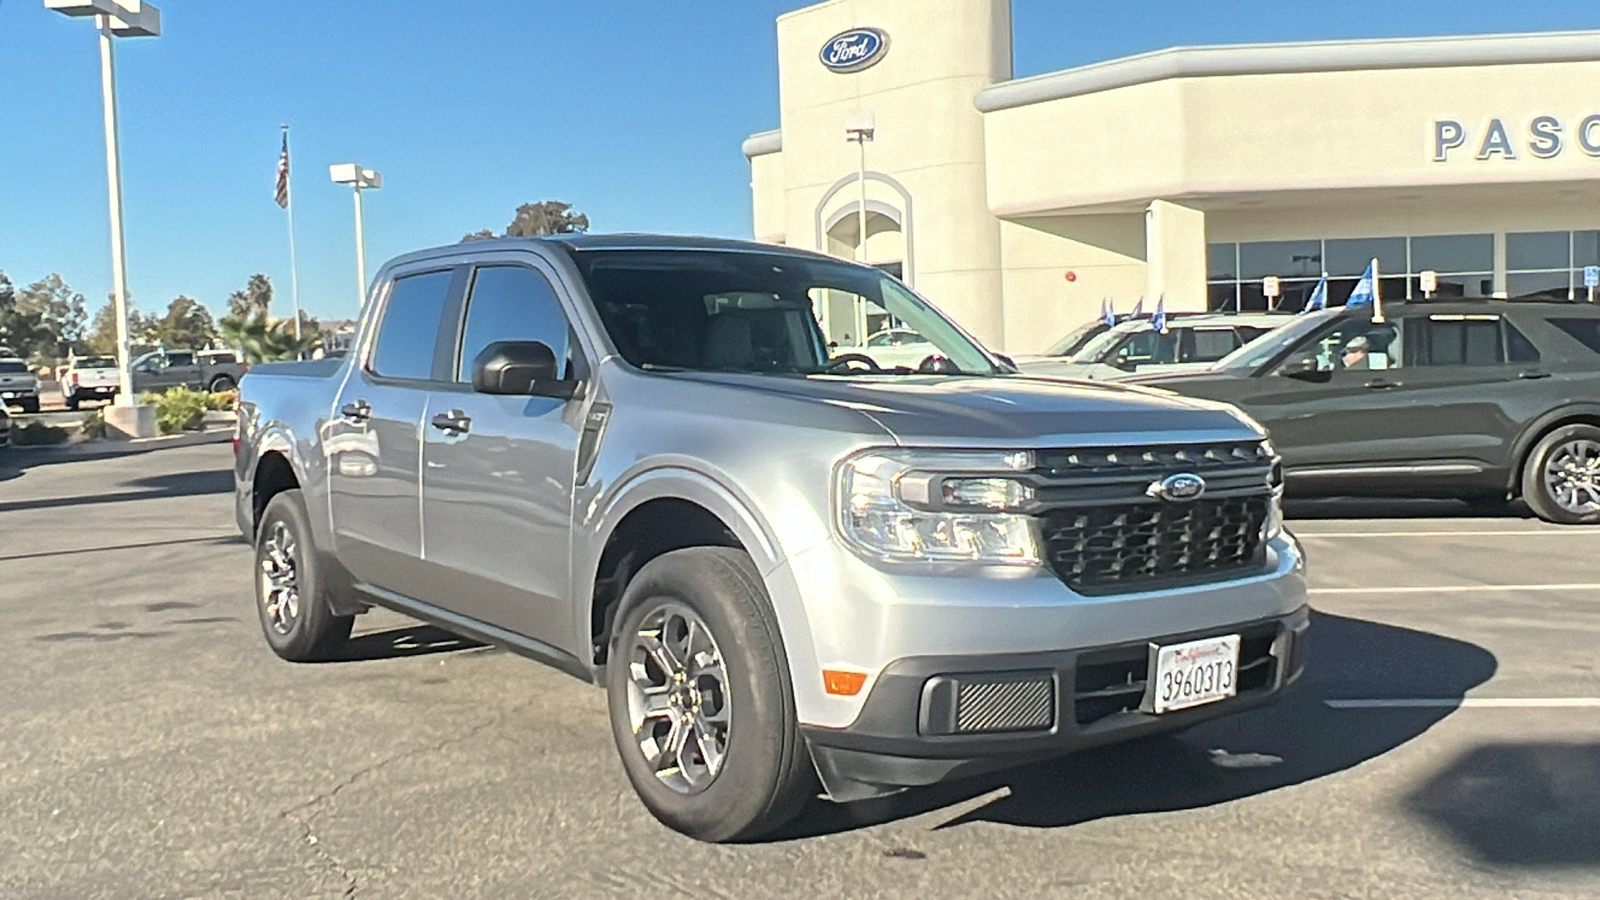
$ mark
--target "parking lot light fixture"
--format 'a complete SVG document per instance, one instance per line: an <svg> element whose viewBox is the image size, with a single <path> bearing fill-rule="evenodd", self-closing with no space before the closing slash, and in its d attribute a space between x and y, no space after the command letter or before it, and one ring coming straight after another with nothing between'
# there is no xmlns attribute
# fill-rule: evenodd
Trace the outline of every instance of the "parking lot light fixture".
<svg viewBox="0 0 1600 900"><path fill-rule="evenodd" d="M363 167L355 163L342 163L329 166L330 177L333 182L351 185L353 190L356 251L356 265L358 281L357 310L363 306L367 287L365 272L362 191L381 189L383 176L378 171Z"/></svg>
<svg viewBox="0 0 1600 900"><path fill-rule="evenodd" d="M160 12L154 5L138 0L44 0L44 7L75 17L94 17L100 36L101 77L111 237L113 296L117 325L117 349L120 387L114 405L123 409L112 415L117 429L134 437L154 436L154 414L142 414L133 394L127 311L127 287L114 69L113 38L120 37L158 36L160 32Z"/></svg>

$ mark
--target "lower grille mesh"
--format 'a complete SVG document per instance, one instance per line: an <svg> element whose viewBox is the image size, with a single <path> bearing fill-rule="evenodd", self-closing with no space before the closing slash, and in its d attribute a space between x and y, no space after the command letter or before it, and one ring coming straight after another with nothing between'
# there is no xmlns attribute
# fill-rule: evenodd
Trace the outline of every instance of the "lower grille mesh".
<svg viewBox="0 0 1600 900"><path fill-rule="evenodd" d="M1032 730L1050 728L1054 719L1054 682L1049 679L1036 680L1015 680L991 682L961 680L957 691L956 732L961 733Z"/></svg>

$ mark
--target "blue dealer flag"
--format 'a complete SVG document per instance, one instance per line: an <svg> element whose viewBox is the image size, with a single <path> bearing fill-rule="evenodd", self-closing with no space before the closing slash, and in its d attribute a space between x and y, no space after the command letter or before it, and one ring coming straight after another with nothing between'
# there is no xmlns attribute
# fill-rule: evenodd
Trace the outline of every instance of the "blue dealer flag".
<svg viewBox="0 0 1600 900"><path fill-rule="evenodd" d="M1117 324L1114 312L1113 301L1109 298L1103 298L1101 313L1101 320L1109 327L1113 327Z"/></svg>
<svg viewBox="0 0 1600 900"><path fill-rule="evenodd" d="M1325 271L1301 311L1302 314L1326 309L1327 303L1327 274Z"/></svg>
<svg viewBox="0 0 1600 900"><path fill-rule="evenodd" d="M1151 325L1154 330L1160 333L1166 333L1167 329L1167 315L1164 303L1164 294L1159 297L1157 306L1151 320Z"/></svg>
<svg viewBox="0 0 1600 900"><path fill-rule="evenodd" d="M1130 312L1130 319L1137 319L1143 315L1143 304L1144 298L1142 295Z"/></svg>
<svg viewBox="0 0 1600 900"><path fill-rule="evenodd" d="M1372 305L1375 301L1374 274L1374 266L1370 261L1361 278L1350 295L1346 302L1346 306Z"/></svg>

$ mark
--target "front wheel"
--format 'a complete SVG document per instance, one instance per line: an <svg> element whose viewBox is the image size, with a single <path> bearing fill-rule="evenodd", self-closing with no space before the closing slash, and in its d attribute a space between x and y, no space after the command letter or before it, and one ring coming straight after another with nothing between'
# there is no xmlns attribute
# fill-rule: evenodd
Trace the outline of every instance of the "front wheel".
<svg viewBox="0 0 1600 900"><path fill-rule="evenodd" d="M1585 424L1574 424L1557 428L1539 442L1530 455L1522 476L1522 491L1524 499L1535 514L1547 521L1563 524L1600 524L1600 428Z"/></svg>
<svg viewBox="0 0 1600 900"><path fill-rule="evenodd" d="M210 382L208 390L212 393L220 393L230 391L234 389L236 385L234 380L230 376L224 375L219 375Z"/></svg>
<svg viewBox="0 0 1600 900"><path fill-rule="evenodd" d="M274 495L264 510L256 537L256 604L264 634L271 649L283 659L296 662L310 662L331 659L350 636L354 616L335 616L324 597L309 520L299 490L287 490Z"/></svg>
<svg viewBox="0 0 1600 900"><path fill-rule="evenodd" d="M611 726L626 774L645 806L666 826L697 839L716 842L747 840L768 834L797 815L816 792L815 776L797 722L787 664L774 616L758 571L746 553L723 547L697 547L667 553L646 564L627 586L611 645L606 675Z"/></svg>

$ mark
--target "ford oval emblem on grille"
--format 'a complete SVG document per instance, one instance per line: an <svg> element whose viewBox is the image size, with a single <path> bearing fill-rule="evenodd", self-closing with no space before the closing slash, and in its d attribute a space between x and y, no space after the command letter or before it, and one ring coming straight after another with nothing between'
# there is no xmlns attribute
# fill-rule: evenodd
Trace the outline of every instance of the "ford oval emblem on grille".
<svg viewBox="0 0 1600 900"><path fill-rule="evenodd" d="M819 55L822 63L830 70L840 73L850 73L860 71L877 63L888 50L888 33L878 28L857 28L832 36L824 45Z"/></svg>
<svg viewBox="0 0 1600 900"><path fill-rule="evenodd" d="M1152 483L1147 490L1147 494L1171 502L1190 502L1201 496L1206 491L1206 482L1200 476L1189 473L1180 473L1169 476L1161 481Z"/></svg>

